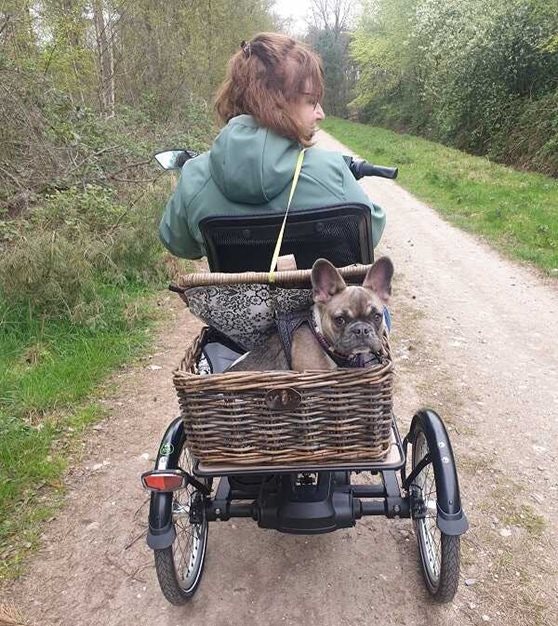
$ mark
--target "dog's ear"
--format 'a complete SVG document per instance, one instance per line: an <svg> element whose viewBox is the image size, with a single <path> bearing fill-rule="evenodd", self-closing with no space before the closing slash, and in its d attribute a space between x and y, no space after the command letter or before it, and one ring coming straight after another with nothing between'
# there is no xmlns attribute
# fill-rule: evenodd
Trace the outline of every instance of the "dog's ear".
<svg viewBox="0 0 558 626"><path fill-rule="evenodd" d="M387 303L391 294L391 282L394 271L393 263L389 257L380 257L368 271L362 285L364 287L372 290L381 298L384 303Z"/></svg>
<svg viewBox="0 0 558 626"><path fill-rule="evenodd" d="M311 275L311 279L313 290L313 298L315 302L327 303L331 299L333 295L342 291L346 288L346 284L339 272L327 259L318 259L313 265Z"/></svg>

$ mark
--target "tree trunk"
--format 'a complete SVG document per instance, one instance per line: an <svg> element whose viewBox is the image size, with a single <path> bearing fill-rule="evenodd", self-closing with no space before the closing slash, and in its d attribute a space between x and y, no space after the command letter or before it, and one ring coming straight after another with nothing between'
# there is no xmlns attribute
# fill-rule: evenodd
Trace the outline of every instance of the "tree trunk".
<svg viewBox="0 0 558 626"><path fill-rule="evenodd" d="M93 5L93 10L97 48L97 54L99 74L99 98L102 113L108 118L114 116L115 97L114 82L114 59L112 45L112 35L108 30L111 25L111 20L105 18L103 0L94 0Z"/></svg>

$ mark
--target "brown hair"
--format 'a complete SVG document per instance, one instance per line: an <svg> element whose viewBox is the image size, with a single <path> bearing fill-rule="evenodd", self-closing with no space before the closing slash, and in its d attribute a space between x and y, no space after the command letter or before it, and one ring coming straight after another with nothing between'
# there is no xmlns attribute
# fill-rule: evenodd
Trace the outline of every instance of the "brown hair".
<svg viewBox="0 0 558 626"><path fill-rule="evenodd" d="M226 123L232 118L241 114L252 114L260 125L271 129L281 135L297 141L305 146L310 145L312 135L293 115L293 104L299 100L304 92L310 92L317 102L322 99L324 89L323 70L320 58L305 45L288 36L276 33L260 33L249 42L242 42L241 48L229 61L226 77L216 95L215 108L221 119Z"/></svg>

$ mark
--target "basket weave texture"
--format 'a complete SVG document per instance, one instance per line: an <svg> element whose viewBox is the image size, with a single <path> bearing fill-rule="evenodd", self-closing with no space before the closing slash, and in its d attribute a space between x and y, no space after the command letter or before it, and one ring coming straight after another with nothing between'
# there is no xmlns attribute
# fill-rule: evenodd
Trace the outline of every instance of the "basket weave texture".
<svg viewBox="0 0 558 626"><path fill-rule="evenodd" d="M173 377L185 425L187 449L200 461L213 464L270 465L290 463L300 463L380 460L389 452L392 415L393 367L388 337L384 336L384 357L382 363L371 367L354 369L341 368L329 371L294 372L290 371L235 372L205 375L196 374L196 365L204 343L206 327L189 348ZM282 405L281 398L288 400Z"/></svg>

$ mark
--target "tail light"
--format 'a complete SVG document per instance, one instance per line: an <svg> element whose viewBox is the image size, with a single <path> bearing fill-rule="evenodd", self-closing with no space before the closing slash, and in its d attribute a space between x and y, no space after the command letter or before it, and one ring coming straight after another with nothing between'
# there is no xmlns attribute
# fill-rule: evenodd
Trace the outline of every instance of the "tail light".
<svg viewBox="0 0 558 626"><path fill-rule="evenodd" d="M185 487L187 483L185 474L180 470L171 470L159 471L155 470L142 474L141 479L144 489L152 491L165 492L171 492Z"/></svg>

